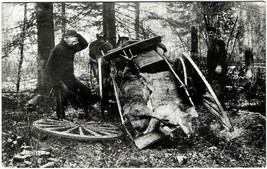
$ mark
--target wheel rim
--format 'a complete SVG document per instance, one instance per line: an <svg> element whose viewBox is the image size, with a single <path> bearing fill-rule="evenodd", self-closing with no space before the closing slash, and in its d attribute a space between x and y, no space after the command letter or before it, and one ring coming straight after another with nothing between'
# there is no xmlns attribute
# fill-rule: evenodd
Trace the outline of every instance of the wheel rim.
<svg viewBox="0 0 267 169"><path fill-rule="evenodd" d="M80 121L72 122L65 120L43 119L42 119L35 121L33 124L34 129L48 134L71 139L88 141L93 140L110 140L115 139L121 136L122 134L121 130L116 126L110 123L104 122L100 122L92 121L88 122Z"/></svg>
<svg viewBox="0 0 267 169"><path fill-rule="evenodd" d="M211 96L210 100L205 99L204 104L210 111L212 113L219 118L219 119L224 126L227 130L232 131L233 129L232 125L227 115L217 97L210 85L207 81L203 74L202 73L190 57L185 53L183 53L182 56L183 58L187 59L187 60L194 69L205 85L207 90ZM214 103L217 107L212 107L210 103ZM216 111L213 111L214 110Z"/></svg>

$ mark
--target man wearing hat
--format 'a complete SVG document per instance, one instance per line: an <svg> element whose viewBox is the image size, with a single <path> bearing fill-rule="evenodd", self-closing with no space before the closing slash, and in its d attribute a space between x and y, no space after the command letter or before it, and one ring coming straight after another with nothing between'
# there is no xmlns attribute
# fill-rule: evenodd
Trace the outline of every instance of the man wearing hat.
<svg viewBox="0 0 267 169"><path fill-rule="evenodd" d="M81 106L84 110L86 115L88 115L88 105L94 104L98 99L96 96L92 95L91 90L86 86L76 79L74 72L74 57L75 53L85 49L88 45L87 41L79 34L74 30L68 30L59 44L52 49L46 65L48 74L51 80L51 85L53 89L57 101L56 112L59 119L65 119L65 111L69 101L72 105L72 106L79 107Z"/></svg>
<svg viewBox="0 0 267 169"><path fill-rule="evenodd" d="M217 36L216 32L217 32L215 27L209 27L207 29L209 40L207 56L207 61L208 77L208 81L212 83L214 80L218 80L220 89L218 90L222 93L225 86L227 70L227 64L226 62L227 52L225 48L225 42Z"/></svg>

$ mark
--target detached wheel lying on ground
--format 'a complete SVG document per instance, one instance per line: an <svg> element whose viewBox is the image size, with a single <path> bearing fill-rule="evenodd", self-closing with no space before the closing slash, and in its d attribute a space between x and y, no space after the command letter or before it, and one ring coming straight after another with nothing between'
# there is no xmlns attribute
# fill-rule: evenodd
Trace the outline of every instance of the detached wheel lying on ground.
<svg viewBox="0 0 267 169"><path fill-rule="evenodd" d="M113 140L121 136L122 132L118 127L106 122L101 122L91 121L89 122L81 121L72 122L65 120L43 119L42 119L35 121L33 124L33 128L41 132L42 132L56 136L73 139L76 140L88 141L93 140Z"/></svg>

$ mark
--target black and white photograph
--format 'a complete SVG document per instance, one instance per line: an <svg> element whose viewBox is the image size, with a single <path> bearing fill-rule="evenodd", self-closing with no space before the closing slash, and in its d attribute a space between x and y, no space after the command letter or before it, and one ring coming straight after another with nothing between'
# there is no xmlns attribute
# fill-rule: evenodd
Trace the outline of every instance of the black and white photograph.
<svg viewBox="0 0 267 169"><path fill-rule="evenodd" d="M1 88L1 167L8 168L233 168L266 168L266 1L46 1L1 1Z"/></svg>

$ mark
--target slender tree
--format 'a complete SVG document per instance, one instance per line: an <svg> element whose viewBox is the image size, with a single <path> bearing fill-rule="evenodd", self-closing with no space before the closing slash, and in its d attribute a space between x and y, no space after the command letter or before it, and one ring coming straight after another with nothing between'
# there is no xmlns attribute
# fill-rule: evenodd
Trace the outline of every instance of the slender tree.
<svg viewBox="0 0 267 169"><path fill-rule="evenodd" d="M62 22L61 20L62 24L62 29L61 27L62 34L62 38L64 36L66 29L66 18L65 14L66 16L65 7L65 2L62 2L61 5L61 12Z"/></svg>
<svg viewBox="0 0 267 169"><path fill-rule="evenodd" d="M135 38L138 39L139 39L139 38L140 30L139 32L140 28L140 20L139 22L140 18L139 20L140 16L140 3L139 2L135 2L135 25L134 23L135 31Z"/></svg>
<svg viewBox="0 0 267 169"><path fill-rule="evenodd" d="M104 2L103 5L103 29L104 35L110 42L114 47L116 43L116 34L115 17L115 3L113 2Z"/></svg>
<svg viewBox="0 0 267 169"><path fill-rule="evenodd" d="M22 33L19 35L21 35L20 39L21 37L20 50L20 58L18 72L18 77L16 85L17 98L19 102L19 97L18 97L20 85L21 75L21 70L24 57L24 46L25 34L27 19L27 3L24 3L24 18L22 30Z"/></svg>
<svg viewBox="0 0 267 169"><path fill-rule="evenodd" d="M43 3L37 3L37 22L38 50L38 57L37 61L38 65L37 71L38 70L37 91L42 94L44 94L48 92L50 88L49 85L49 78L46 72L45 66L51 50L54 46L54 34L53 13L53 4L51 3L45 3L41 2Z"/></svg>

